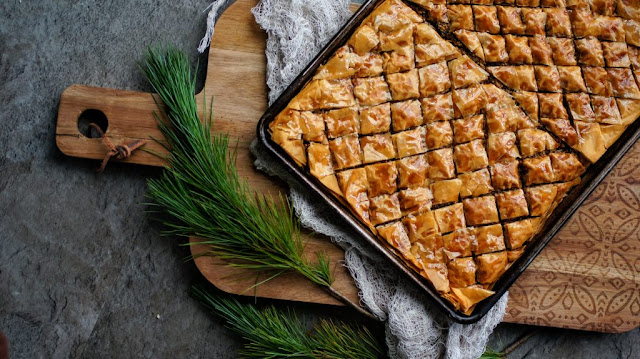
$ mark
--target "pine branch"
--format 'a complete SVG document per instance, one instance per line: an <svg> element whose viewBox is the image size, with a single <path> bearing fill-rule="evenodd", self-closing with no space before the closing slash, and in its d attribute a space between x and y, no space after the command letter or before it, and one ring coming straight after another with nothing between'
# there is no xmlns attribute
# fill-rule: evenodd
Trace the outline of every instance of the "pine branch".
<svg viewBox="0 0 640 359"><path fill-rule="evenodd" d="M301 274L369 317L374 317L358 305L337 292L331 285L334 279L331 273L329 259L324 253L318 253L316 263L310 263L304 256L304 243L300 234L300 225L287 198L278 198L257 194L250 189L246 180L239 177L236 165L237 151L230 143L228 136L223 134L212 134L212 111L204 109L207 119L200 119L195 98L195 81L188 58L178 50L171 48L165 50L150 48L146 54L140 68L168 110L164 114L168 122L157 116L159 128L167 140L168 160L169 164L159 179L148 180L148 196L152 201L150 208L168 218L164 223L168 229L164 234L186 237L195 236L203 239L199 244L209 245L213 254L227 261L232 266L270 274L271 278L283 273L293 271Z"/></svg>
<svg viewBox="0 0 640 359"><path fill-rule="evenodd" d="M366 328L354 328L345 324L331 321L323 320L309 332L305 328L302 322L292 312L281 312L272 307L259 310L254 306L242 304L236 300L213 295L201 286L193 286L191 291L192 295L215 314L224 319L228 328L238 334L247 342L239 354L244 358L329 358L333 359L352 358L374 359L384 357L384 348Z"/></svg>

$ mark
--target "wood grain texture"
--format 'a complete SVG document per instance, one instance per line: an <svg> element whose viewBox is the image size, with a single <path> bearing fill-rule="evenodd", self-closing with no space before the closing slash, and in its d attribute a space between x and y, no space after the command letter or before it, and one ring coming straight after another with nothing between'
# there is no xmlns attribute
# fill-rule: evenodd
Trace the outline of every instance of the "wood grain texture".
<svg viewBox="0 0 640 359"><path fill-rule="evenodd" d="M623 332L640 326L640 145L636 144L512 287L505 321L510 322L609 332ZM266 36L255 22L249 10L256 4L258 0L239 0L223 14L218 22L209 57L204 92L198 95L199 104L214 97L215 130L226 132L238 141L238 168L256 191L264 193L287 193L282 183L255 170L248 146L255 136L256 124L267 105L265 78L266 60L264 54ZM74 85L65 90L61 98L56 135L58 147L67 155L86 158L102 159L106 150L100 139L89 139L78 133L77 120L82 111L93 108L103 111L109 120L108 134L116 144L140 138L162 138L156 127L153 112L156 108L151 94ZM284 275L257 288L248 290L257 280L256 275L229 267L215 257L198 257L196 264L205 277L220 289L230 293L289 300L336 305L341 304L323 290L294 274ZM331 256L337 278L335 286L353 300L358 298L357 289L347 271L341 264L345 254L324 237L317 235L308 239L307 254L322 250ZM161 160L143 151L138 151L125 162L158 166L163 164ZM206 246L192 246L192 253L206 252ZM149 143L146 148L158 150L158 144Z"/></svg>

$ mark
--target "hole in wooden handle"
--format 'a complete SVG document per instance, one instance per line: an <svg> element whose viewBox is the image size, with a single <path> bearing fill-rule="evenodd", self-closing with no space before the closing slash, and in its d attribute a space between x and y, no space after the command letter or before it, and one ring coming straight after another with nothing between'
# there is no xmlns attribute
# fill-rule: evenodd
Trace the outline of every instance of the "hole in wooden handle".
<svg viewBox="0 0 640 359"><path fill-rule="evenodd" d="M88 138L99 138L101 137L97 130L89 125L94 122L105 134L108 128L108 120L106 116L102 111L95 109L88 109L83 111L78 118L78 122L77 123L79 132L84 136Z"/></svg>

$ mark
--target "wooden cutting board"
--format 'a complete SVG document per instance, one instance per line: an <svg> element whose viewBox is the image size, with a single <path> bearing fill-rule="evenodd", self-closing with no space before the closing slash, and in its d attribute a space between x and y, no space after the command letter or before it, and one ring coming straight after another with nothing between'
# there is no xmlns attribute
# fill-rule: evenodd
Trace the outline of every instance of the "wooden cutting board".
<svg viewBox="0 0 640 359"><path fill-rule="evenodd" d="M636 144L512 287L505 321L510 322L607 332L624 332L640 326L640 144ZM238 0L219 18L210 51L204 92L197 96L200 104L214 96L215 131L225 132L238 141L238 166L241 174L247 177L253 189L259 192L275 194L287 191L283 183L255 170L248 147L255 134L257 122L267 107L267 89L265 83L266 60L264 55L266 35L255 22L250 10L259 0ZM161 138L152 113L157 110L151 94L74 85L66 89L61 96L56 134L56 142L61 151L70 156L102 160L107 150L101 139L84 137L78 130L78 119L86 109L102 110L108 121L107 133L114 143L128 143L141 138ZM215 257L198 257L196 264L205 277L219 288L230 293L324 304L341 305L335 299L297 275L285 275L258 287L256 291L247 289L256 282L255 274L229 268ZM308 239L307 254L321 250L327 252L335 266L336 288L354 300L358 298L357 289L347 271L341 264L345 254L325 237L318 235ZM143 151L138 151L122 162L159 166L164 165L160 159ZM145 148L162 152L162 148L151 140ZM206 247L192 246L193 253L206 252Z"/></svg>

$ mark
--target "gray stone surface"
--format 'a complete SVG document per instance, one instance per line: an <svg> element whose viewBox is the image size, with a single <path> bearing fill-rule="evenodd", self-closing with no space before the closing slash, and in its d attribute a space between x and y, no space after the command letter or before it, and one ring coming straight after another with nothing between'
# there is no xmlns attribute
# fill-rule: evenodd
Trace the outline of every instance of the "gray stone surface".
<svg viewBox="0 0 640 359"><path fill-rule="evenodd" d="M5 0L0 3L0 328L10 338L11 358L41 358L130 357L167 358L184 357L233 358L240 341L190 299L186 292L191 283L202 279L193 264L182 262L187 251L175 239L159 237L160 226L150 221L144 212L145 178L158 175L158 169L110 164L105 174L95 175L96 162L65 157L56 149L54 137L57 107L61 92L73 83L138 90L148 90L135 65L145 47L153 43L175 43L196 59L195 49L205 25L207 0L172 1L168 0L52 1ZM552 329L543 329L513 353L513 358L640 358L640 331L611 335ZM503 324L493 336L491 346L500 350L534 327ZM320 315L358 321L349 310L297 304L293 306L312 321Z"/></svg>

